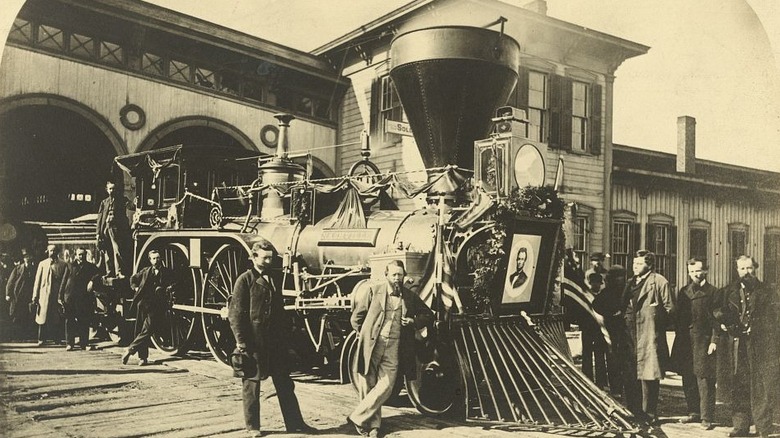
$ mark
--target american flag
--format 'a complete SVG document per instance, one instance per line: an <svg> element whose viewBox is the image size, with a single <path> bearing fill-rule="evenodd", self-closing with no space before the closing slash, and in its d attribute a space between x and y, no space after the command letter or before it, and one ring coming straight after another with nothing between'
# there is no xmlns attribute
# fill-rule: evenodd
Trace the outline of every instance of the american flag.
<svg viewBox="0 0 780 438"><path fill-rule="evenodd" d="M573 250L567 248L564 260L564 277L561 284L562 292L562 302L567 320L581 326L588 324L596 324L599 328L607 344L611 346L611 339L605 325L603 316L596 312L592 307L593 295L587 291L584 281L584 274L580 268Z"/></svg>

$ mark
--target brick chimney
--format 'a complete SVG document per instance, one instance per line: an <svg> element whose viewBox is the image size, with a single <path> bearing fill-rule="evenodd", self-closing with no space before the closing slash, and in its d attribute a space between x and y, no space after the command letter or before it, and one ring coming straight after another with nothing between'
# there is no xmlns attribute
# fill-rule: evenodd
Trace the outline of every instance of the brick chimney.
<svg viewBox="0 0 780 438"><path fill-rule="evenodd" d="M546 0L534 0L522 6L525 9L538 13L542 15L547 15L547 4Z"/></svg>
<svg viewBox="0 0 780 438"><path fill-rule="evenodd" d="M680 116L677 120L677 142L676 171L682 173L695 173L695 133L696 119L690 116Z"/></svg>

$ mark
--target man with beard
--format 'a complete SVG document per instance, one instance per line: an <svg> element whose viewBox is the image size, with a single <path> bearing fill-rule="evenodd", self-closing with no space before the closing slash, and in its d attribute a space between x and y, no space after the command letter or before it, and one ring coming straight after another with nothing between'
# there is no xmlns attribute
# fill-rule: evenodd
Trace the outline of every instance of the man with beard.
<svg viewBox="0 0 780 438"><path fill-rule="evenodd" d="M381 419L381 408L391 395L397 377L416 378L415 368L414 339L415 330L425 327L434 319L432 312L416 293L403 286L406 273L403 261L395 260L386 265L385 279L363 290L353 301L354 308L351 318L352 327L358 332L357 351L358 376L356 384L361 401L347 418L347 422L353 425L361 436L378 437L380 433Z"/></svg>
<svg viewBox="0 0 780 438"><path fill-rule="evenodd" d="M627 284L623 299L627 328L632 334L631 338L633 342L636 364L636 373L635 378L641 382L642 392L642 413L650 424L657 423L657 407L661 380L664 376L668 361L668 350L665 329L668 320L673 310L673 306L667 280L661 275L654 272L655 254L641 249L633 260L633 276Z"/></svg>
<svg viewBox="0 0 780 438"><path fill-rule="evenodd" d="M58 294L67 265L59 259L60 248L56 245L47 245L47 252L48 257L39 263L36 273L33 290L33 302L37 309L35 321L39 326L38 345L41 346L47 340L52 340L57 343L61 342L63 337L62 328L62 321L58 301Z"/></svg>
<svg viewBox="0 0 780 438"><path fill-rule="evenodd" d="M780 298L776 292L758 280L755 273L758 265L751 256L742 255L736 261L739 280L723 289L721 306L713 312L716 320L727 330L733 341L733 351L732 362L734 377L731 402L733 426L730 437L748 436L752 412L752 419L760 436L766 437L773 433L773 423L780 423L780 401L778 397L778 382L780 382Z"/></svg>
<svg viewBox="0 0 780 438"><path fill-rule="evenodd" d="M89 325L94 316L95 308L95 297L92 293L91 283L97 280L100 275L98 268L91 263L86 261L86 249L77 247L73 262L68 264L59 294L59 301L64 309L65 322L66 350L70 351L74 349L75 338L79 337L79 344L82 350L86 350L89 343Z"/></svg>

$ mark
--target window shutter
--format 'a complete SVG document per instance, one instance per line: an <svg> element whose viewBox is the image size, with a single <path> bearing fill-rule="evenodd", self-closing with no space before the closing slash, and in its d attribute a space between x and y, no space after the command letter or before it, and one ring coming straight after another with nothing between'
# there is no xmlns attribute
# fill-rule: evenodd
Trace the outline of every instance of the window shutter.
<svg viewBox="0 0 780 438"><path fill-rule="evenodd" d="M557 75L550 75L550 104L549 108L550 120L549 145L550 148L557 149L561 148L561 140L560 136L561 122L561 96L564 78Z"/></svg>
<svg viewBox="0 0 780 438"><path fill-rule="evenodd" d="M590 126L590 150L593 155L600 155L601 153L602 128L601 124L602 118L601 111L602 105L602 86L598 84L593 84L591 87L591 99L590 118L589 122Z"/></svg>
<svg viewBox="0 0 780 438"><path fill-rule="evenodd" d="M572 149L572 108L573 104L572 87L572 82L569 78L562 77L561 86L561 101L560 124L560 148L564 150L571 151Z"/></svg>
<svg viewBox="0 0 780 438"><path fill-rule="evenodd" d="M379 144L382 138L382 134L380 131L380 104L382 90L381 85L382 81L380 77L373 79L370 92L370 128L371 144Z"/></svg>

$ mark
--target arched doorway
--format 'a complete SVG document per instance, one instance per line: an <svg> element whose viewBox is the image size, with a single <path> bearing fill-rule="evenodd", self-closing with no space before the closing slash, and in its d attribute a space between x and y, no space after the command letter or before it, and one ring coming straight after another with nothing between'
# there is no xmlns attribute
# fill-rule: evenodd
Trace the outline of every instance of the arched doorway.
<svg viewBox="0 0 780 438"><path fill-rule="evenodd" d="M236 148L241 148L254 151L258 150L256 146L248 136L235 127L225 122L212 118L196 116L176 119L168 122L156 128L138 147L137 151L143 151L177 145L196 146L214 146Z"/></svg>
<svg viewBox="0 0 780 438"><path fill-rule="evenodd" d="M83 215L96 212L100 201L103 197L105 181L112 177L112 164L119 145L117 136L109 135L111 131L107 122L103 123L98 116L77 103L58 100L54 97L30 99L2 102L3 109L0 113L0 203L5 221L31 221L64 222Z"/></svg>

